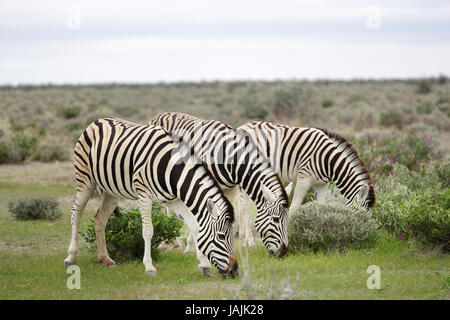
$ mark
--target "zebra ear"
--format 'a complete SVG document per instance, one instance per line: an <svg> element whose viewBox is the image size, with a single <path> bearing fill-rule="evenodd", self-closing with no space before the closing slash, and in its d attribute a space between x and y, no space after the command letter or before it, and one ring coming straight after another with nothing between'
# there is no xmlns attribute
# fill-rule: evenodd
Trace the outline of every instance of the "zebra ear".
<svg viewBox="0 0 450 320"><path fill-rule="evenodd" d="M211 199L208 199L207 202L207 209L212 218L215 219L219 216L219 211L215 204L214 203Z"/></svg>
<svg viewBox="0 0 450 320"><path fill-rule="evenodd" d="M367 197L369 193L369 185L365 184L363 185L362 185L359 192L358 193L358 198L360 201L367 198Z"/></svg>
<svg viewBox="0 0 450 320"><path fill-rule="evenodd" d="M274 202L276 201L276 197L274 193L266 186L263 184L261 184L261 188L263 192L264 197L270 202Z"/></svg>
<svg viewBox="0 0 450 320"><path fill-rule="evenodd" d="M293 186L293 182L291 181L285 189L288 196L288 198L291 193Z"/></svg>

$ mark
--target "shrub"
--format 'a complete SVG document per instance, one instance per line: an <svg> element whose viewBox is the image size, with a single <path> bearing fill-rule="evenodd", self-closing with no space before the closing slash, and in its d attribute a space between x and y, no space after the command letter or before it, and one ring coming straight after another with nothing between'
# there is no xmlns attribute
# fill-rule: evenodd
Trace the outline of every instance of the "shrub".
<svg viewBox="0 0 450 320"><path fill-rule="evenodd" d="M123 209L117 208L108 221L105 232L108 253L117 261L124 261L142 259L144 254L144 241L142 235L142 220L138 207L125 213ZM154 231L151 243L152 258L157 258L159 251L159 245L164 241L168 242L180 235L180 230L183 224L175 215L167 216L162 210L161 206L155 203L152 209L152 220ZM96 246L96 238L93 220L85 233L80 233L88 244L89 249L95 250Z"/></svg>
<svg viewBox="0 0 450 320"><path fill-rule="evenodd" d="M363 210L351 210L348 206L332 204L321 204L314 201L305 204L296 212L290 215L288 227L289 247L293 252L307 249L318 250L342 250L348 248L361 248L373 245L378 237L378 226L376 222L372 217L370 212Z"/></svg>
<svg viewBox="0 0 450 320"><path fill-rule="evenodd" d="M410 169L418 169L421 163L429 161L437 156L434 150L435 146L432 135L424 132L417 131L406 134L397 133L393 134L389 133L384 135L371 135L367 134L359 140L353 141L358 151L361 158L366 164L370 172L376 175L384 176L390 173L395 163L400 163L406 166Z"/></svg>
<svg viewBox="0 0 450 320"><path fill-rule="evenodd" d="M13 145L17 147L19 153L20 161L23 161L27 158L35 151L37 146L39 142L38 138L35 136L30 136L24 135L20 134L22 135L17 135L12 137L11 141Z"/></svg>
<svg viewBox="0 0 450 320"><path fill-rule="evenodd" d="M18 219L23 220L34 220L41 219L54 220L59 218L62 214L59 208L58 203L56 199L52 197L36 197L34 198L25 198L14 201L10 201L8 204L9 211Z"/></svg>
<svg viewBox="0 0 450 320"><path fill-rule="evenodd" d="M433 172L441 186L445 188L449 188L450 186L450 163L444 163L442 164L436 164L433 170Z"/></svg>
<svg viewBox="0 0 450 320"><path fill-rule="evenodd" d="M31 158L36 161L46 162L57 161L61 161L68 160L69 156L67 150L61 144L56 142L48 141L40 144Z"/></svg>
<svg viewBox="0 0 450 320"><path fill-rule="evenodd" d="M333 101L331 100L327 100L329 99L325 100L322 103L322 107L324 108L328 108L333 106Z"/></svg>
<svg viewBox="0 0 450 320"><path fill-rule="evenodd" d="M433 107L431 103L423 103L416 108L416 112L419 114L431 114L433 110Z"/></svg>
<svg viewBox="0 0 450 320"><path fill-rule="evenodd" d="M447 77L445 75L441 74L439 75L437 80L438 84L445 84L447 80Z"/></svg>
<svg viewBox="0 0 450 320"><path fill-rule="evenodd" d="M240 98L238 103L240 108L244 111L240 115L248 119L259 120L263 120L268 116L268 112L262 105L258 100L257 92L255 86L250 86L244 93Z"/></svg>
<svg viewBox="0 0 450 320"><path fill-rule="evenodd" d="M276 117L287 117L291 116L294 110L298 103L299 95L299 91L295 88L290 88L289 90L283 89L279 89L274 92L274 102L273 111Z"/></svg>
<svg viewBox="0 0 450 320"><path fill-rule="evenodd" d="M431 82L427 80L420 80L417 84L416 93L421 94L427 94L431 92Z"/></svg>
<svg viewBox="0 0 450 320"><path fill-rule="evenodd" d="M433 172L427 172L423 171L419 173L411 172L404 166L398 164L394 166L392 174L375 185L377 196L378 194L377 205L372 211L374 217L385 229L394 234L401 239L413 239L423 244L430 246L438 246L443 247L445 251L449 251L450 237L450 216L448 213L450 209L450 188L442 186L439 182L439 178L437 174Z"/></svg>
<svg viewBox="0 0 450 320"><path fill-rule="evenodd" d="M39 143L38 137L34 136L30 136L22 133L14 135L10 140L0 142L0 164L9 163L18 163L22 162L28 158L36 149Z"/></svg>
<svg viewBox="0 0 450 320"><path fill-rule="evenodd" d="M8 162L10 158L10 144L6 141L0 141L0 164L3 164Z"/></svg>
<svg viewBox="0 0 450 320"><path fill-rule="evenodd" d="M77 106L71 106L69 107L63 107L59 109L57 113L58 115L67 119L75 118L78 117L81 111L81 107Z"/></svg>
<svg viewBox="0 0 450 320"><path fill-rule="evenodd" d="M400 112L396 110L388 110L390 111L380 113L379 124L384 127L396 127L400 130L403 126L403 120L402 116Z"/></svg>

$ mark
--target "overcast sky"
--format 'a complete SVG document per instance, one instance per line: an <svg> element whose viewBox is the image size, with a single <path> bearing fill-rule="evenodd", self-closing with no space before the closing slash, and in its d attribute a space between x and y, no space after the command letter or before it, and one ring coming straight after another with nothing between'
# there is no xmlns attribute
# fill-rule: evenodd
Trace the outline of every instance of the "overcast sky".
<svg viewBox="0 0 450 320"><path fill-rule="evenodd" d="M138 82L252 79L304 79L395 78L433 76L443 73L450 76L450 1L366 1L232 0L216 1L212 0L116 1L90 0L86 1L44 0L35 1L13 0L0 0L0 84L41 83L65 83Z"/></svg>

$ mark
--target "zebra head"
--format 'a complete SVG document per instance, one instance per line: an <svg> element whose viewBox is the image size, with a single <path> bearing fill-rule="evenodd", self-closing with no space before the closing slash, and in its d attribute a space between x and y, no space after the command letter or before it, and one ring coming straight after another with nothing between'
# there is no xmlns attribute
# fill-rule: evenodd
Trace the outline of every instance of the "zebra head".
<svg viewBox="0 0 450 320"><path fill-rule="evenodd" d="M233 229L234 213L232 205L230 204L226 206L226 210L221 212L218 207L210 197L207 201L208 218L204 224L200 224L200 228L197 243L199 249L219 271L220 274L233 277L238 275L238 264L234 250L233 237Z"/></svg>
<svg viewBox="0 0 450 320"><path fill-rule="evenodd" d="M262 205L258 210L257 216L255 220L255 227L262 239L265 246L271 255L272 254L281 257L285 255L287 251L288 241L287 235L288 217L288 204L287 197L282 196L278 197L267 187L261 183L261 187L263 194L265 200Z"/></svg>
<svg viewBox="0 0 450 320"><path fill-rule="evenodd" d="M353 209L361 208L367 210L375 206L375 195L374 188L372 183L363 183L358 185L355 192L347 197L347 204Z"/></svg>

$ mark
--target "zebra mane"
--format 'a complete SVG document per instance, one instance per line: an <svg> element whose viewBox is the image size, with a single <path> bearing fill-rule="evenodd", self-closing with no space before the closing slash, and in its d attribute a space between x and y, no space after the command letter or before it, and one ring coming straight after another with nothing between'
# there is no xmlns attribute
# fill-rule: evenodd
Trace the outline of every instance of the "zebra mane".
<svg viewBox="0 0 450 320"><path fill-rule="evenodd" d="M326 134L330 138L337 142L340 146L344 146L342 151L353 158L352 162L358 164L360 171L365 173L369 187L369 209L375 206L376 199L373 182L365 164L354 147L347 139L340 135L334 132L329 131L326 129L321 128L317 128Z"/></svg>

